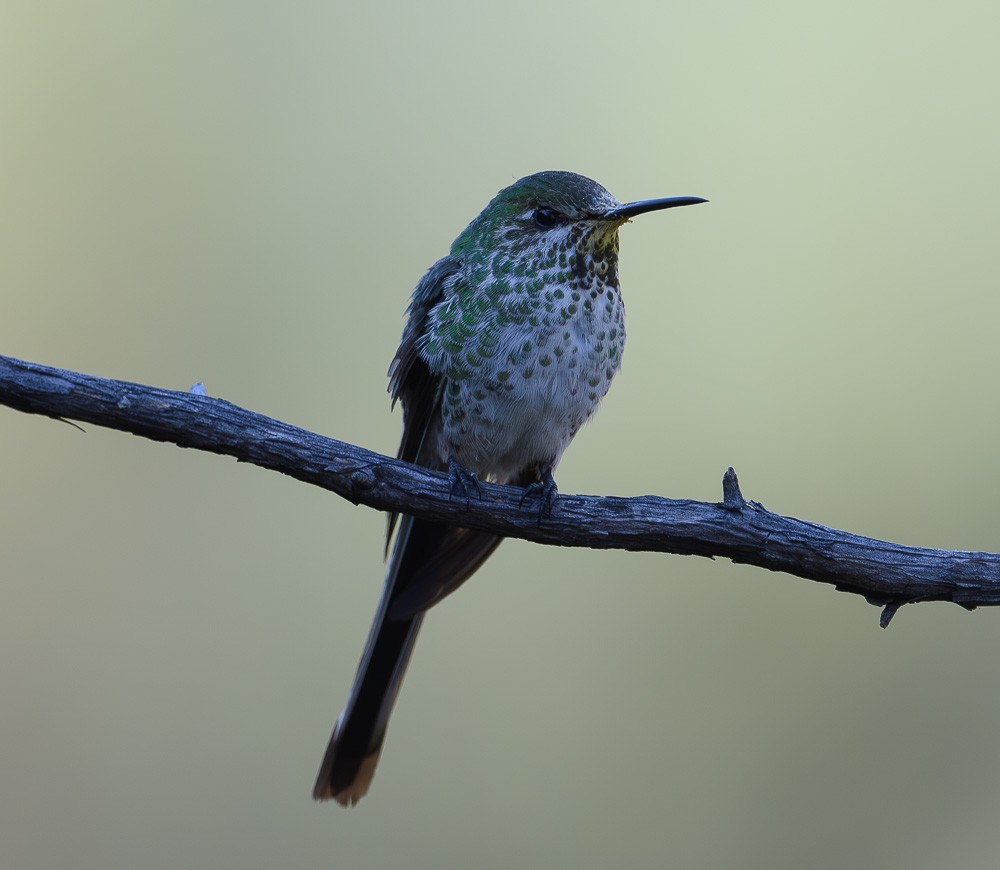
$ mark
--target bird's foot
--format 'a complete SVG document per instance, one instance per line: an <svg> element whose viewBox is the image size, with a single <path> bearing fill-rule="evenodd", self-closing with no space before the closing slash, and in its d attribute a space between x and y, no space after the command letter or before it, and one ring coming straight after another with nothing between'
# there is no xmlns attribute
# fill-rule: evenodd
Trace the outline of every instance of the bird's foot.
<svg viewBox="0 0 1000 870"><path fill-rule="evenodd" d="M453 458L449 458L448 465L448 470L450 482L450 499L460 495L468 503L472 492L476 498L481 500L482 494L479 480L476 474L466 469Z"/></svg>
<svg viewBox="0 0 1000 870"><path fill-rule="evenodd" d="M554 480L551 469L544 471L541 480L532 483L525 487L524 492L519 503L519 507L523 507L525 500L534 497L538 497L540 501L538 513L538 524L551 515L554 501L558 492L558 488Z"/></svg>

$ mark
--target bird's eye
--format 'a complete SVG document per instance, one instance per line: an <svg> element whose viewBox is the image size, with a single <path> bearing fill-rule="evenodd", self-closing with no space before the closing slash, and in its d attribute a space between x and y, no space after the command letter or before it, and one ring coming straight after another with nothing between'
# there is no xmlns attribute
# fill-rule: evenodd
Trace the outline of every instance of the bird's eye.
<svg viewBox="0 0 1000 870"><path fill-rule="evenodd" d="M553 227L557 224L559 217L558 213L553 209L545 207L540 207L533 210L532 217L537 226L544 229L548 229Z"/></svg>

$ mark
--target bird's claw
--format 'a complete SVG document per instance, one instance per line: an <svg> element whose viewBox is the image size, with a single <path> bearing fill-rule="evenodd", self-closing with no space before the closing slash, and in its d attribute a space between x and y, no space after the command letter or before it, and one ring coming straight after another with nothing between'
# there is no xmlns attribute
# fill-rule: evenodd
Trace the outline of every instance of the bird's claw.
<svg viewBox="0 0 1000 870"><path fill-rule="evenodd" d="M551 471L546 471L541 479L526 486L518 506L523 508L524 502L530 498L537 497L540 501L538 512L538 524L551 515L553 506L558 490Z"/></svg>
<svg viewBox="0 0 1000 870"><path fill-rule="evenodd" d="M470 492L474 492L476 498L481 500L482 494L479 478L472 472L466 469L451 457L448 463L448 468L450 483L450 499L458 495L464 498L467 503L470 499Z"/></svg>

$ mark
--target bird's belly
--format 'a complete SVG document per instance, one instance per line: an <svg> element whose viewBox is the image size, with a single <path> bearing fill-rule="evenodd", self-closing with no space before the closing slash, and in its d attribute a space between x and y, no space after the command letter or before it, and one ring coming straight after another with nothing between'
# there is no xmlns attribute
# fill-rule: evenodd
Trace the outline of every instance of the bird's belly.
<svg viewBox="0 0 1000 870"><path fill-rule="evenodd" d="M501 481L509 480L528 467L553 468L578 429L593 415L619 367L624 335L622 318L613 310L610 323L602 319L568 323L531 343L521 335L507 343L523 352L509 352L504 358L504 366L488 373L446 385L442 453L479 475Z"/></svg>

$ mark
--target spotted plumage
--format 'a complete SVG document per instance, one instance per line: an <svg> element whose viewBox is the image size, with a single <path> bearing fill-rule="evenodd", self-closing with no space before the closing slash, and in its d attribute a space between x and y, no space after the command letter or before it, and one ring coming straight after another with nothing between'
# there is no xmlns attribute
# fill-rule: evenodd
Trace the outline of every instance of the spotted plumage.
<svg viewBox="0 0 1000 870"><path fill-rule="evenodd" d="M597 183L572 172L542 172L522 179L501 191L455 240L449 255L432 265L414 291L402 340L389 371L391 396L403 404L404 426L399 458L448 472L465 491L473 477L528 487L542 496L542 512L550 505L555 489L552 473L573 436L594 413L620 366L625 340L624 311L618 277L618 227L643 212L704 201L689 197L622 204ZM399 520L380 604L349 700L337 723L317 779L313 796L352 805L367 792L384 738L386 725L425 611L467 580L501 542L496 536L395 515L389 522L389 536Z"/></svg>

